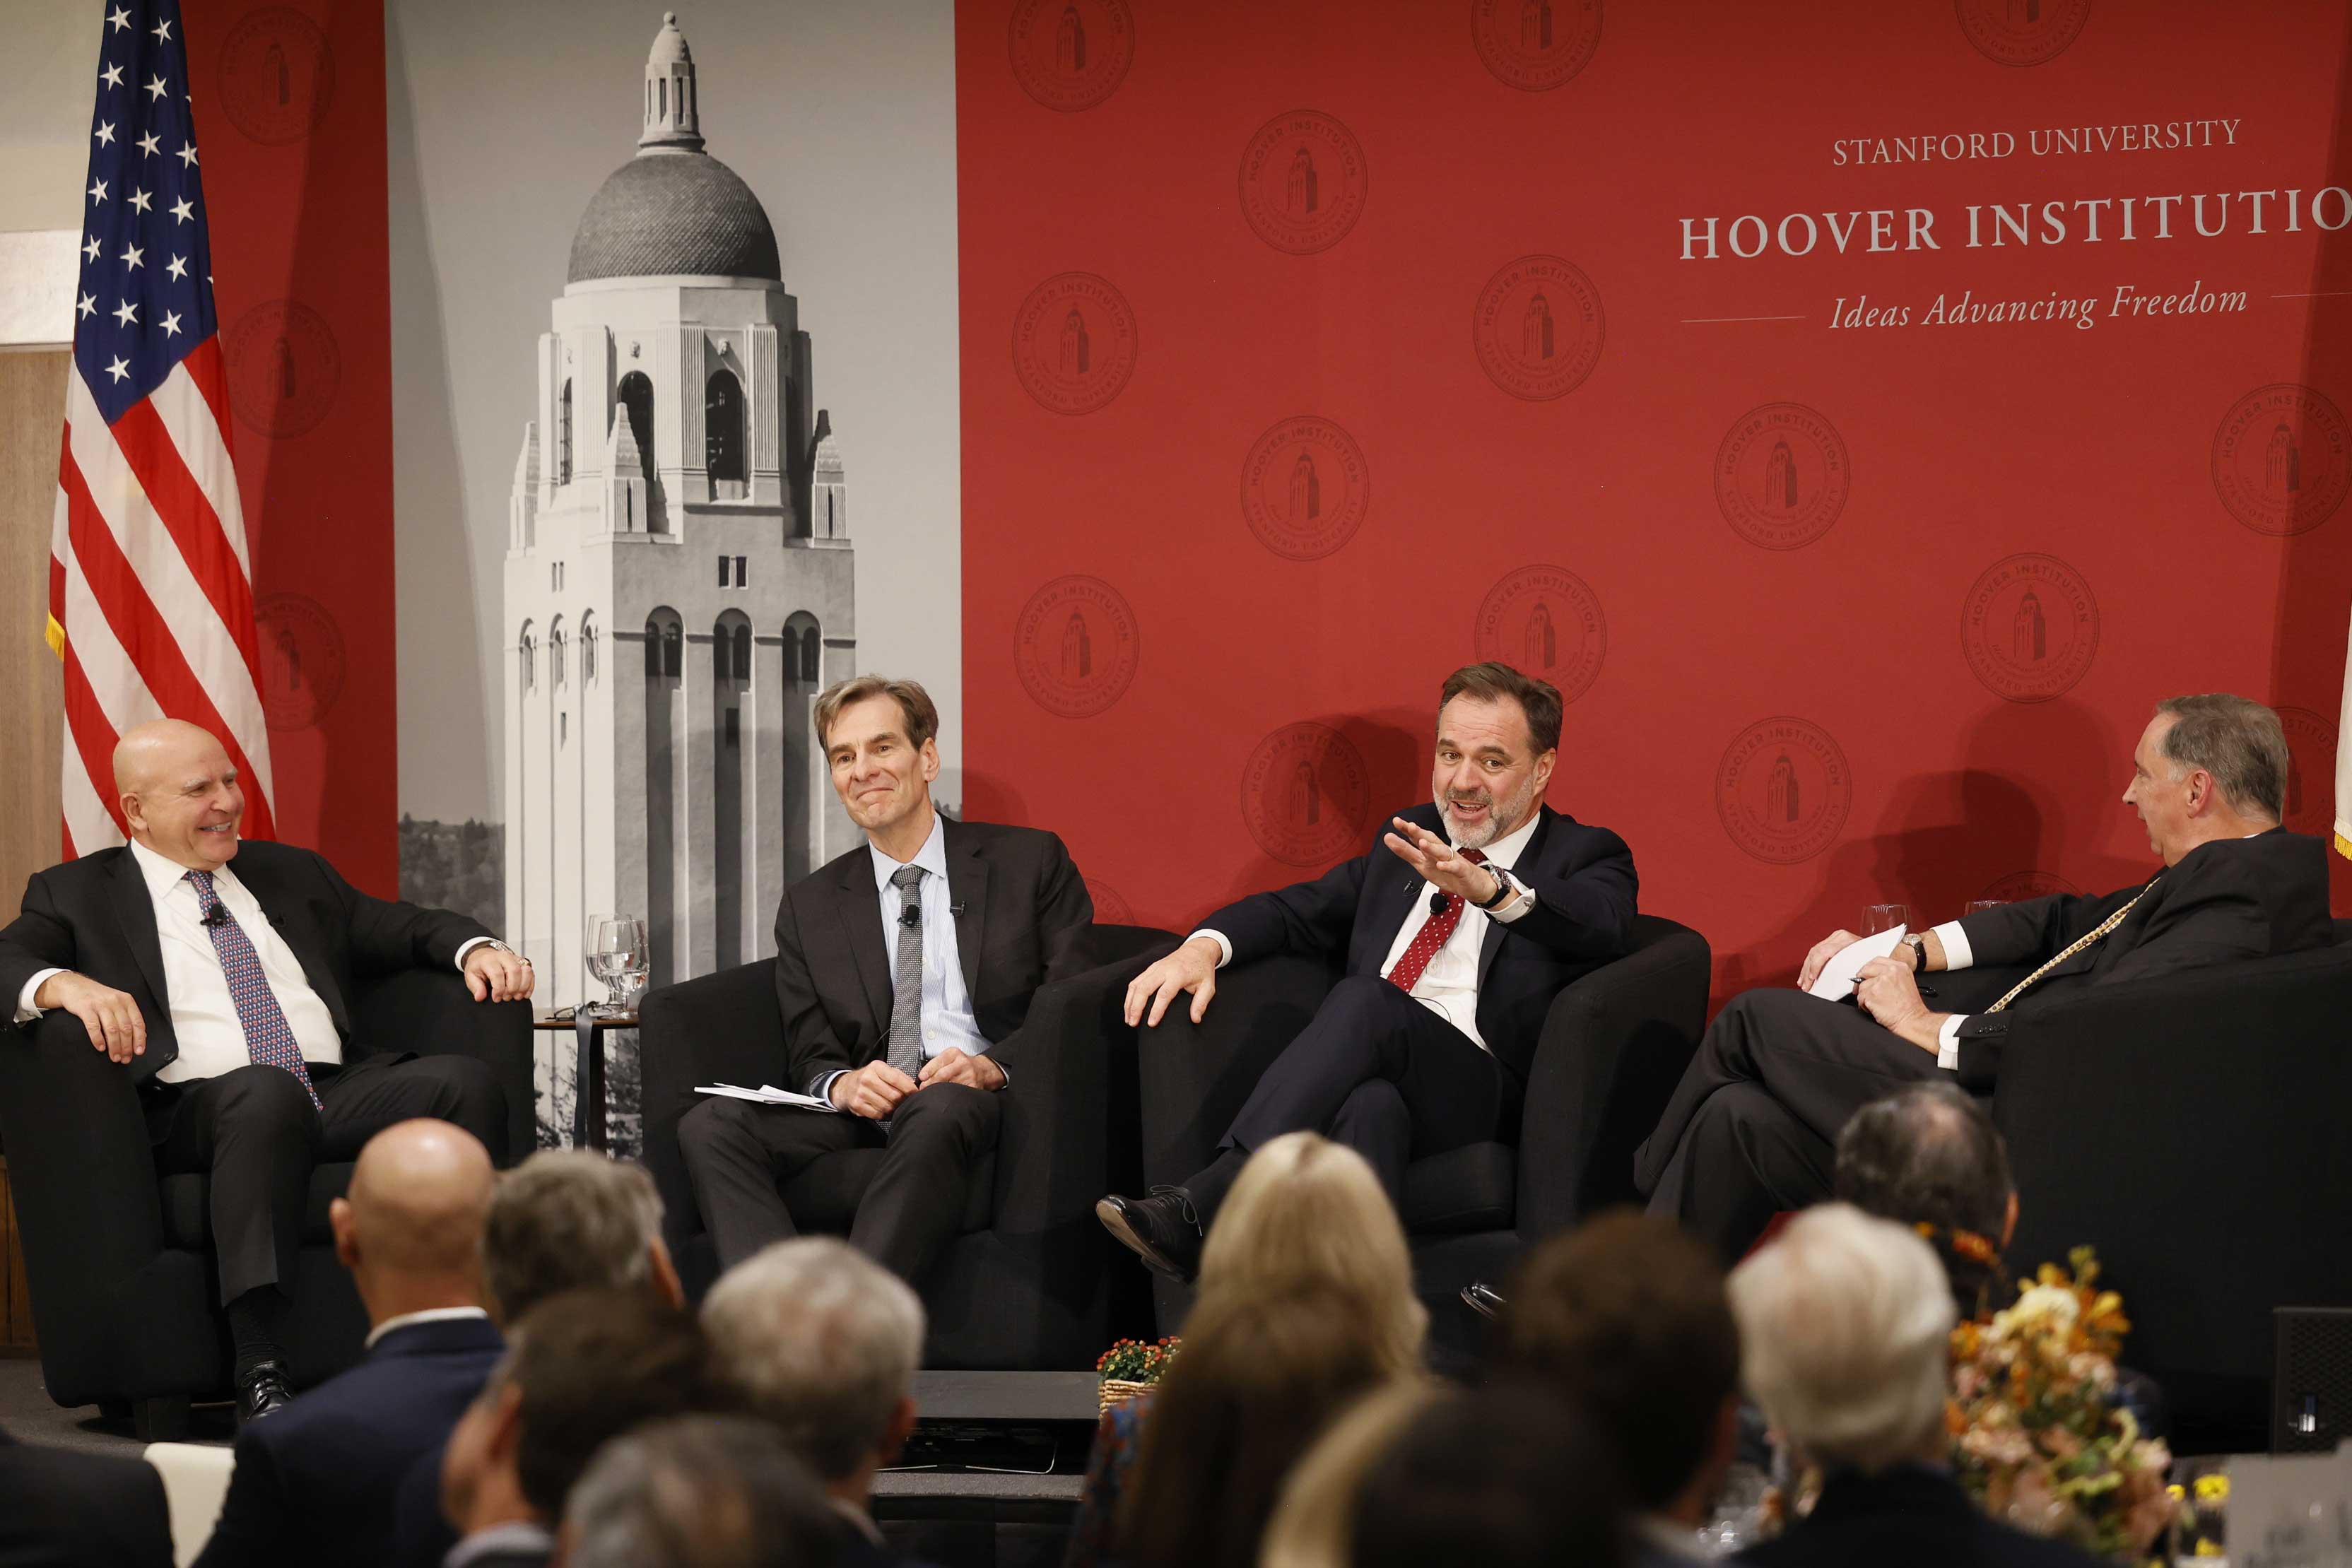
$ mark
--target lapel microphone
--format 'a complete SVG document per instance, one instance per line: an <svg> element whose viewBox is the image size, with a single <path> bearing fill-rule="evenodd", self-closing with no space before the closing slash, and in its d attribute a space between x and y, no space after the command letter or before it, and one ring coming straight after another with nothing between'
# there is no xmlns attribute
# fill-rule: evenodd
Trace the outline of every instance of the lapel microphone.
<svg viewBox="0 0 2352 1568"><path fill-rule="evenodd" d="M1433 889L1429 902L1429 908L1432 915L1443 915L1446 906L1446 895L1442 890Z"/></svg>
<svg viewBox="0 0 2352 1568"><path fill-rule="evenodd" d="M911 929L919 925L920 921L919 904L910 903L903 905L898 923L903 927Z"/></svg>
<svg viewBox="0 0 2352 1568"><path fill-rule="evenodd" d="M228 914L225 905L216 900L212 910L200 916L200 924L206 927L213 927L227 923Z"/></svg>
<svg viewBox="0 0 2352 1568"><path fill-rule="evenodd" d="M951 917L961 918L966 911L965 904L959 902L951 904L949 907L949 912Z"/></svg>

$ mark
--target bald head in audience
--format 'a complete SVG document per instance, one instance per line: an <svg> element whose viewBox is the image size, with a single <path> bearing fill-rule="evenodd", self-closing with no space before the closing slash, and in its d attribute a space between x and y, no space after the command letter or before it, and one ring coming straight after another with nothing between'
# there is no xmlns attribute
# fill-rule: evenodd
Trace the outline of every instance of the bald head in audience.
<svg viewBox="0 0 2352 1568"><path fill-rule="evenodd" d="M421 1117L395 1124L374 1135L363 1147L345 1197L334 1200L330 1214L338 1260L350 1270L373 1323L421 1310L482 1305L480 1239L495 1185L493 1163L481 1143L456 1124Z"/></svg>

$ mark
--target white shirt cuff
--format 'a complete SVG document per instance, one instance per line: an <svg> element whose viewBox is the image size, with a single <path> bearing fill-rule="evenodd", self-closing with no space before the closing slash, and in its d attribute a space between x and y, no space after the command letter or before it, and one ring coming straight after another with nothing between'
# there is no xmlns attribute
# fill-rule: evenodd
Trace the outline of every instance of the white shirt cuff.
<svg viewBox="0 0 2352 1568"><path fill-rule="evenodd" d="M20 993L13 1020L16 1024L28 1023L43 1016L43 1009L35 1006L35 998L40 988L49 977L67 971L59 967L51 967L37 971L28 980Z"/></svg>
<svg viewBox="0 0 2352 1568"><path fill-rule="evenodd" d="M1233 958L1233 950L1229 939L1223 934L1215 930L1203 928L1193 932L1187 937L1187 941L1205 937L1214 942L1220 952L1217 967L1221 968L1230 964Z"/></svg>
<svg viewBox="0 0 2352 1568"><path fill-rule="evenodd" d="M1933 927L1932 934L1937 937L1943 948L1945 969L1958 970L1973 967L1972 948L1959 921L1949 921Z"/></svg>
<svg viewBox="0 0 2352 1568"><path fill-rule="evenodd" d="M819 1075L807 1091L812 1096L830 1102L830 1091L836 1080L846 1075L847 1070L835 1070Z"/></svg>
<svg viewBox="0 0 2352 1568"><path fill-rule="evenodd" d="M1531 891L1499 868L1494 868L1496 874L1510 885L1513 891L1504 902L1494 909L1486 912L1490 919L1507 924L1519 920L1532 909L1535 901Z"/></svg>
<svg viewBox="0 0 2352 1568"><path fill-rule="evenodd" d="M1971 1014L1955 1014L1948 1017L1938 1030L1937 1067L1944 1071L1957 1072L1958 1068L1959 1050L1958 1030Z"/></svg>
<svg viewBox="0 0 2352 1568"><path fill-rule="evenodd" d="M503 951L513 951L509 946L493 937L478 937L467 940L458 949L456 956L456 965L462 972L467 954L475 947L486 945L494 946Z"/></svg>

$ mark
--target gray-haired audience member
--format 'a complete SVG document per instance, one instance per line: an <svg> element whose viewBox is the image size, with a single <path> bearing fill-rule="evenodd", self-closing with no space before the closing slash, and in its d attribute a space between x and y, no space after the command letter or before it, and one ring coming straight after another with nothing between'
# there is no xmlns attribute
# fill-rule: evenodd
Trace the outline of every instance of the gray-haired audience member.
<svg viewBox="0 0 2352 1568"><path fill-rule="evenodd" d="M682 1310L685 1294L661 1237L662 1205L649 1175L642 1166L590 1151L551 1150L536 1153L498 1180L481 1227L480 1270L493 1313L504 1323L519 1322L544 1301L575 1290L637 1291L654 1301ZM443 1447L436 1445L403 1475L394 1509L394 1568L436 1568L458 1539L442 1508Z"/></svg>
<svg viewBox="0 0 2352 1568"><path fill-rule="evenodd" d="M1700 1560L1697 1528L1705 1522L1738 1448L1740 1341L1713 1250L1669 1221L1625 1207L1603 1214L1535 1250L1513 1284L1495 1358L1497 1381L1543 1385L1585 1411L1606 1431L1619 1458L1633 1510L1631 1559L1650 1568Z"/></svg>
<svg viewBox="0 0 2352 1568"><path fill-rule="evenodd" d="M889 1552L867 1510L877 1469L892 1462L915 1425L913 1378L920 1359L926 1320L919 1297L897 1275L840 1240L814 1236L773 1243L723 1275L705 1298L701 1317L719 1369L750 1412L767 1421L822 1480L844 1522L843 1564L886 1564L904 1562Z"/></svg>
<svg viewBox="0 0 2352 1568"><path fill-rule="evenodd" d="M2018 1215L2018 1198L2004 1141L1982 1104L1952 1082L1932 1080L1912 1085L1857 1110L1842 1131L1836 1145L1833 1191L1837 1199L1898 1224L1932 1226L1936 1233L1929 1239L1945 1266L1960 1312L1971 1317L1983 1306L1997 1272L1998 1253L2012 1237Z"/></svg>
<svg viewBox="0 0 2352 1568"><path fill-rule="evenodd" d="M535 1568L547 1562L568 1493L604 1441L650 1422L717 1406L708 1341L692 1316L641 1289L572 1291L541 1301L515 1327L510 1349L449 1437L441 1476L444 1508L461 1537L444 1560L445 1568Z"/></svg>
<svg viewBox="0 0 2352 1568"><path fill-rule="evenodd" d="M503 1321L517 1322L543 1299L575 1290L645 1286L660 1299L682 1306L685 1296L660 1230L664 1207L646 1168L585 1150L549 1150L535 1154L501 1178L486 1220L482 1242L485 1281Z"/></svg>
<svg viewBox="0 0 2352 1568"><path fill-rule="evenodd" d="M566 1568L833 1568L838 1560L839 1521L822 1487L766 1422L740 1417L683 1417L647 1427L606 1444L574 1489L566 1506L562 1539Z"/></svg>
<svg viewBox="0 0 2352 1568"><path fill-rule="evenodd" d="M1773 1427L1801 1459L1820 1466L1825 1480L1814 1510L1782 1536L1742 1551L1738 1560L1783 1568L1876 1563L1954 1567L2080 1568L2095 1561L2068 1545L2028 1534L1983 1515L1951 1475L1943 1418L1954 1304L1944 1271L1927 1243L1907 1227L1832 1202L1804 1211L1731 1273L1727 1291L1740 1331L1744 1380Z"/></svg>

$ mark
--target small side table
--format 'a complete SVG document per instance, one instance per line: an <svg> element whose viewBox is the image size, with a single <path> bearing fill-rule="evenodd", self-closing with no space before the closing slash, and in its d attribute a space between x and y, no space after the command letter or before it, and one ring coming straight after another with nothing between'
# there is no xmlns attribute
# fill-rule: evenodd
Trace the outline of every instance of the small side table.
<svg viewBox="0 0 2352 1568"><path fill-rule="evenodd" d="M638 1028L638 1014L633 1009L621 1013L590 1015L583 1011L572 1018L540 1016L534 1018L534 1030L544 1032L572 1032L576 1035L578 1051L573 1119L573 1146L604 1152L607 1145L604 1037L606 1031Z"/></svg>

